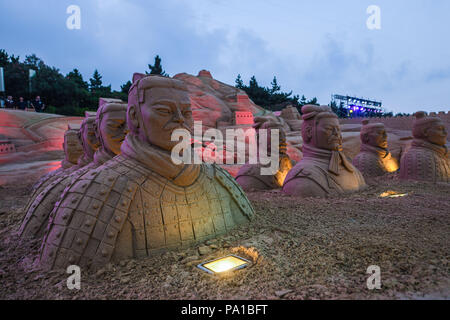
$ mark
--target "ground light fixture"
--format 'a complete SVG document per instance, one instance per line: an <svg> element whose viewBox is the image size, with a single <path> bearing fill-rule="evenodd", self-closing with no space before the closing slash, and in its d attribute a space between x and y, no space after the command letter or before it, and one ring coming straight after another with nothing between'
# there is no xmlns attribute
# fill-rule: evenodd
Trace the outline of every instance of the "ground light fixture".
<svg viewBox="0 0 450 320"><path fill-rule="evenodd" d="M394 191L389 190L389 191L384 192L380 194L380 197L385 198L394 198L403 197L408 195L408 193L401 193Z"/></svg>
<svg viewBox="0 0 450 320"><path fill-rule="evenodd" d="M234 271L240 269L247 267L251 262L239 256L233 255L229 255L224 257L208 261L197 265L197 267L206 272L212 274L217 274Z"/></svg>

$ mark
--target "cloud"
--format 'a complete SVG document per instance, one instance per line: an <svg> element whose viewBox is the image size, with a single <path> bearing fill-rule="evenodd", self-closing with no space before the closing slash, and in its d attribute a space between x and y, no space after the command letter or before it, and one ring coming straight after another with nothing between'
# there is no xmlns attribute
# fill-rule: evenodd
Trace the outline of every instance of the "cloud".
<svg viewBox="0 0 450 320"><path fill-rule="evenodd" d="M194 74L204 68L210 70L216 79L232 85L238 73L246 82L254 74L260 84L268 86L275 74L283 90L310 97L317 96L321 103L328 103L332 93L352 94L382 100L385 105L397 112L408 112L427 104L432 108L441 109L450 102L450 71L446 57L450 56L450 43L446 40L449 22L445 15L450 7L449 1L436 1L431 5L425 1L378 1L382 11L382 30L369 31L365 24L368 1L349 0L345 2L325 1L308 2L288 1L281 3L269 2L215 1L195 0L191 1L171 0L163 1L121 0L16 0L0 2L0 36L3 47L10 53L22 55L34 53L48 64L60 68L65 74L77 66L87 80L97 68L103 76L103 81L118 90L135 72L144 72L157 53L161 56L164 69L171 75L182 72ZM81 30L67 30L66 25L66 7L75 3L81 7Z"/></svg>

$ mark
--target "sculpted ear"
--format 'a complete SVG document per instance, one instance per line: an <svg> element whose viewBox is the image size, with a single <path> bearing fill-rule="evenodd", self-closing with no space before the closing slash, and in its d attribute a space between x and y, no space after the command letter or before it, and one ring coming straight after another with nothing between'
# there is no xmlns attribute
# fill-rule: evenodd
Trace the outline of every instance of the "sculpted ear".
<svg viewBox="0 0 450 320"><path fill-rule="evenodd" d="M128 125L131 131L134 131L131 129L138 129L139 127L139 123L135 105L130 105L128 109L127 110L127 119Z"/></svg>
<svg viewBox="0 0 450 320"><path fill-rule="evenodd" d="M312 139L312 126L309 125L305 128L306 132L306 141L304 141L309 143Z"/></svg>
<svg viewBox="0 0 450 320"><path fill-rule="evenodd" d="M369 136L366 132L366 134L363 134L362 139L363 143L366 143L366 145L369 141Z"/></svg>

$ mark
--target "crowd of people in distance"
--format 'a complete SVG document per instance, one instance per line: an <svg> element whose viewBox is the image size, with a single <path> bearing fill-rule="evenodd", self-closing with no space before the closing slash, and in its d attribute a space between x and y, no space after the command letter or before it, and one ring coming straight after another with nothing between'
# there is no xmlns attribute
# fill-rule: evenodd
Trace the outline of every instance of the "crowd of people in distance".
<svg viewBox="0 0 450 320"><path fill-rule="evenodd" d="M19 101L15 101L12 96L8 96L5 101L1 105L2 108L14 109L31 111L41 112L43 112L45 108L45 104L41 100L40 96L36 96L35 100L27 101L22 97L19 97Z"/></svg>

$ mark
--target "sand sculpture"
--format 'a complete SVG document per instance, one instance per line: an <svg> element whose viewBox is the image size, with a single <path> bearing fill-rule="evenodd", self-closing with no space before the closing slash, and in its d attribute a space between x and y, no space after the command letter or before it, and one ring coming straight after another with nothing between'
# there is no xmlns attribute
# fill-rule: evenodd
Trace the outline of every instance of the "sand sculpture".
<svg viewBox="0 0 450 320"><path fill-rule="evenodd" d="M61 166L56 170L50 172L45 175L39 179L37 183L33 187L33 194L39 189L50 183L52 178L77 165L79 159L83 154L83 148L81 143L80 138L79 132L80 128L69 124L68 129L64 134L64 139L63 146L64 154L65 158L61 162Z"/></svg>
<svg viewBox="0 0 450 320"><path fill-rule="evenodd" d="M397 171L399 168L398 160L392 156L388 149L388 143L386 130L383 123L370 123L369 120L363 120L360 134L361 144L360 151L357 156L353 160L353 165L362 173L364 177L374 177Z"/></svg>
<svg viewBox="0 0 450 320"><path fill-rule="evenodd" d="M100 105L95 120L92 124L92 117L86 118L83 123L81 134L83 141L83 146L85 153L77 166L75 166L65 174L62 173L54 177L47 183L36 190L25 209L26 214L19 232L22 237L41 237L44 233L48 224L50 214L65 190L71 183L71 182L84 174L88 171L101 165L116 155L120 153L120 147L128 130L126 123L126 104L114 102L110 104L100 99ZM93 148L98 148L98 142L100 142L100 146L93 155Z"/></svg>
<svg viewBox="0 0 450 320"><path fill-rule="evenodd" d="M325 197L330 194L335 193L340 194L359 190L366 186L363 176L358 169L353 166L342 151L342 138L338 119L328 106L306 105L302 107L302 117L304 121L302 126L303 148L303 159L298 162L291 170L286 177L283 188L283 192L300 197Z"/></svg>
<svg viewBox="0 0 450 320"><path fill-rule="evenodd" d="M64 136L64 141L63 146L65 157L61 163L61 169L67 169L77 164L79 159L83 154L83 150L79 136L79 127L75 127L69 124L69 127Z"/></svg>
<svg viewBox="0 0 450 320"><path fill-rule="evenodd" d="M292 163L287 153L286 135L283 128L283 124L275 118L263 117L256 117L254 127L257 131L258 147L260 137L259 133L261 129L267 129L267 139L268 155L270 158L271 146L271 134L272 130L279 130L279 168L275 175L261 175L261 166L263 166L260 161L256 164L250 164L248 163L241 167L236 177L236 180L245 191L261 190L265 190L281 188L283 185L284 180L287 174L292 167ZM260 160L259 155L258 160Z"/></svg>
<svg viewBox="0 0 450 320"><path fill-rule="evenodd" d="M87 114L81 125L79 134L84 153L78 160L78 167L80 168L85 166L93 162L94 157L94 153L99 149L100 143L96 135L95 128L95 123L96 117L91 115Z"/></svg>
<svg viewBox="0 0 450 320"><path fill-rule="evenodd" d="M250 203L242 190L226 171L215 165L173 164L169 152L177 142L171 142L171 132L178 128L191 129L193 123L189 97L186 87L181 81L164 77L135 74L129 93L127 120L130 131L121 147L122 153L98 168L90 171L74 181L57 206L44 239L40 260L42 266L46 268L58 268L73 264L96 267L112 261L149 255L175 247L185 246L226 232L236 225L250 220L254 213Z"/></svg>
<svg viewBox="0 0 450 320"><path fill-rule="evenodd" d="M439 117L433 116L427 116L426 112L421 111L415 114L415 120L413 124L413 135L414 139L410 149L401 157L400 174L400 178L413 180L437 182L450 182L450 161L448 149L446 148L447 132L445 125Z"/></svg>

